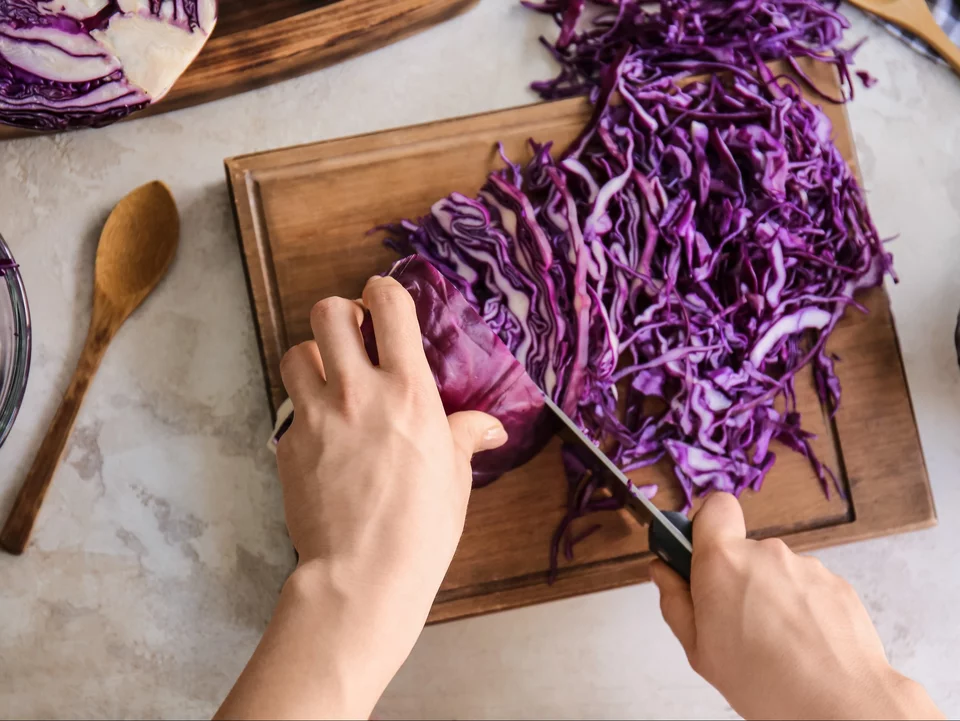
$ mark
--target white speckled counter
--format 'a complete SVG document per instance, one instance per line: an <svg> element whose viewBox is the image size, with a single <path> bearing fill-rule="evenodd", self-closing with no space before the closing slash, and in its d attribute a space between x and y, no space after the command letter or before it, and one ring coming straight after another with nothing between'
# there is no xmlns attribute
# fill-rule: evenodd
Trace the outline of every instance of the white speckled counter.
<svg viewBox="0 0 960 721"><path fill-rule="evenodd" d="M34 363L24 408L1 457L0 513L6 513L71 373L87 327L96 239L106 212L130 189L156 177L168 182L184 217L181 251L169 278L119 334L89 395L28 554L20 559L0 555L0 717L202 717L211 714L247 658L266 623L280 585L292 566L272 457L262 446L270 427L257 347L223 174L225 156L513 106L535 100L525 84L553 72L536 39L550 24L508 0L485 0L469 14L400 44L307 77L207 106L98 131L0 144L0 229L21 261L34 316ZM960 716L960 526L960 375L952 341L960 290L960 79L916 55L853 12L853 37L872 36L860 59L882 82L850 107L873 211L883 233L901 235L894 247L902 283L891 292L941 527L930 531L820 553L827 565L850 579L865 599L896 667L924 682L949 716ZM379 717L640 718L733 716L721 698L690 671L658 613L657 592L643 585L429 629L380 704Z"/></svg>

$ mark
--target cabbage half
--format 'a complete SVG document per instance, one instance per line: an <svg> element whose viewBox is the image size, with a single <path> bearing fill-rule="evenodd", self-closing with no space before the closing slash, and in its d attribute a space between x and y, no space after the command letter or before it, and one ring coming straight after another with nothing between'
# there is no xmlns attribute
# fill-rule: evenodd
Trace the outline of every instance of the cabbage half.
<svg viewBox="0 0 960 721"><path fill-rule="evenodd" d="M216 24L217 0L0 0L0 122L25 129L50 131L106 126L163 98L201 50Z"/></svg>

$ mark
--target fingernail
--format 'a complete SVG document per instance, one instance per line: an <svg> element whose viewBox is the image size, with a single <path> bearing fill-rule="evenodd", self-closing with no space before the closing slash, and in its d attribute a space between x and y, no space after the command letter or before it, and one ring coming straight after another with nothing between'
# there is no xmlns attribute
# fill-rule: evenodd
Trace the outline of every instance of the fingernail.
<svg viewBox="0 0 960 721"><path fill-rule="evenodd" d="M498 447L508 440L508 435L502 424L498 423L498 424L489 428L484 432L483 439L484 445L493 448Z"/></svg>

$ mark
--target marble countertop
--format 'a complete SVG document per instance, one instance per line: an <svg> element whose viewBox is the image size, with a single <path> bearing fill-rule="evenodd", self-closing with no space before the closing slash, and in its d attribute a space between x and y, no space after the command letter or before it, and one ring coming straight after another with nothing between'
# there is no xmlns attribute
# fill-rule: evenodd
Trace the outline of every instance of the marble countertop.
<svg viewBox="0 0 960 721"><path fill-rule="evenodd" d="M0 228L22 265L34 317L34 362L23 411L1 455L0 512L6 513L72 372L87 329L97 235L111 206L133 187L158 177L170 184L182 212L182 246L170 276L119 334L92 386L27 556L0 556L0 717L204 717L212 713L240 670L265 626L280 586L294 563L285 536L273 457L263 448L270 426L257 346L223 173L222 159L237 154L532 103L527 82L551 75L552 66L535 39L550 23L505 0L485 0L467 14L415 38L309 76L214 104L92 132L3 143L0 159ZM922 681L949 716L960 716L960 572L960 485L960 373L952 343L960 286L960 81L852 12L852 37L871 36L859 59L882 81L849 107L872 208L882 233L901 235L893 247L902 281L891 292L916 414L942 525L934 530L834 549L818 554L829 567L851 580L868 606L895 666ZM496 717L732 717L724 701L687 668L679 647L659 617L656 589L641 586L430 628L380 703L378 716L447 718Z"/></svg>

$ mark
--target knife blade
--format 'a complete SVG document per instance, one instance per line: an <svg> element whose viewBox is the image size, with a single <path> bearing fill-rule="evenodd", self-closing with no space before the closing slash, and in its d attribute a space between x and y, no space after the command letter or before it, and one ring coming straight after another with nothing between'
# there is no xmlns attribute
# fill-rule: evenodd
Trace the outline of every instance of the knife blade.
<svg viewBox="0 0 960 721"><path fill-rule="evenodd" d="M660 511L627 477L582 431L548 395L544 394L545 405L561 423L560 437L589 454L594 463L587 464L602 471L602 480L617 499L621 501L640 523L648 526L649 549L689 583L693 549L692 542L692 523L683 514Z"/></svg>

